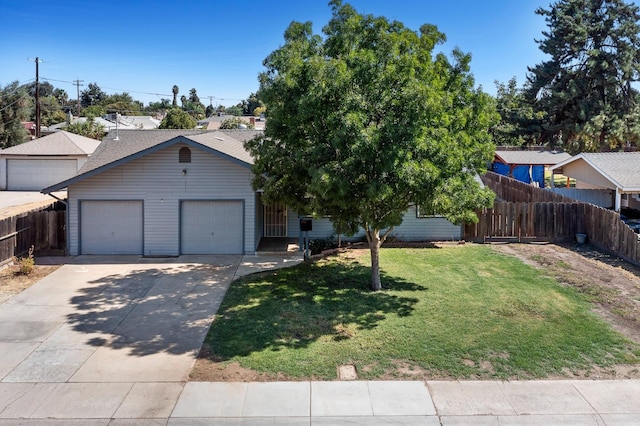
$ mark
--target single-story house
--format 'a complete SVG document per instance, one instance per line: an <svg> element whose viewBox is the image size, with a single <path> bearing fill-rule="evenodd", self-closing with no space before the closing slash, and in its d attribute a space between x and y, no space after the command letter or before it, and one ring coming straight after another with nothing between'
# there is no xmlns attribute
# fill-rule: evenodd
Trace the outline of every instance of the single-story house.
<svg viewBox="0 0 640 426"><path fill-rule="evenodd" d="M619 212L621 208L629 208L640 210L640 152L611 152L607 153L582 153L565 160L549 168L554 173L559 173L576 180L576 189L602 189L613 190L614 201L612 204L615 210Z"/></svg>
<svg viewBox="0 0 640 426"><path fill-rule="evenodd" d="M492 167L493 171L499 174L511 177L525 183L534 183L543 189L545 186L545 169L569 158L569 154L560 151L520 150L496 150Z"/></svg>
<svg viewBox="0 0 640 426"><path fill-rule="evenodd" d="M150 256L173 256L183 254L238 254L255 253L262 237L281 237L298 238L300 234L299 216L284 206L262 205L261 192L251 189L253 157L243 148L243 143L260 132L247 130L223 131L173 130L125 131L119 131L119 140L114 140L114 132L108 135L76 176L42 189L43 194L68 188L67 229L69 254L140 254ZM418 214L413 208L405 216L405 221L394 230L396 238L406 240L460 240L463 229L442 218ZM310 238L328 238L334 233L328 218L314 220Z"/></svg>
<svg viewBox="0 0 640 426"><path fill-rule="evenodd" d="M11 147L0 151L0 190L38 191L44 187L67 179L75 175L101 142L99 141L71 133L61 131Z"/></svg>

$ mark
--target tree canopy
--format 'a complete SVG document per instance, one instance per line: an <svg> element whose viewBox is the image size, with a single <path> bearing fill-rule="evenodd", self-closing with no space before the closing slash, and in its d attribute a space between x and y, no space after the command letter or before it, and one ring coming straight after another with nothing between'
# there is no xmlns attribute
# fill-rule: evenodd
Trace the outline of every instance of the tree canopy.
<svg viewBox="0 0 640 426"><path fill-rule="evenodd" d="M547 140L560 139L565 149L571 152L590 151L619 148L627 144L636 144L640 138L638 99L637 91L631 85L640 78L640 44L639 7L620 0L561 0L552 4L549 9L539 8L536 13L545 17L548 29L543 34L544 38L537 41L542 52L549 55L549 59L529 69L528 97L538 110L548 112L542 123L544 130L543 138Z"/></svg>
<svg viewBox="0 0 640 426"><path fill-rule="evenodd" d="M197 123L187 112L177 108L172 108L163 119L159 127L161 129L192 129L196 127Z"/></svg>
<svg viewBox="0 0 640 426"><path fill-rule="evenodd" d="M106 134L104 126L94 121L93 118L88 118L84 121L79 121L72 123L68 124L65 128L66 131L84 136L92 139L101 140Z"/></svg>
<svg viewBox="0 0 640 426"><path fill-rule="evenodd" d="M358 13L349 5L336 0L330 2L332 17L323 30L324 36L313 34L311 22L292 22L284 34L284 44L264 60L266 71L260 75L260 96L270 113L264 136L246 144L254 158L254 188L263 190L264 203L283 202L301 213L328 216L339 231L348 234L364 229L372 256L372 290L380 290L379 248L394 227L400 224L404 213L412 206L442 214L455 222L478 220L473 209L491 203L493 195L475 180L476 174L485 171L494 149L488 129L498 120L492 98L476 88L470 70L470 56L455 49L451 61L443 54L433 54L434 47L446 38L434 25L423 25L418 32L408 29L400 22Z"/></svg>
<svg viewBox="0 0 640 426"><path fill-rule="evenodd" d="M29 134L22 124L22 121L28 120L31 103L26 88L22 86L16 81L3 87L0 85L0 148L4 149L21 143L28 139Z"/></svg>

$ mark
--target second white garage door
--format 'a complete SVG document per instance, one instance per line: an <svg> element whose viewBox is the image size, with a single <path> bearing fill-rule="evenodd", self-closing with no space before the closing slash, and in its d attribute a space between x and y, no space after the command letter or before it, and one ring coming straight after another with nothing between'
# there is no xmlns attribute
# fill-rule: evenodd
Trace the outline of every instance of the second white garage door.
<svg viewBox="0 0 640 426"><path fill-rule="evenodd" d="M243 254L243 203L239 201L182 201L181 206L181 254Z"/></svg>
<svg viewBox="0 0 640 426"><path fill-rule="evenodd" d="M49 159L45 160L41 159L11 159L7 161L7 190L15 190L38 191L44 188L73 177L77 171L77 160L73 159Z"/></svg>
<svg viewBox="0 0 640 426"><path fill-rule="evenodd" d="M82 254L143 254L143 201L81 201L80 208L80 239L81 245L80 250Z"/></svg>

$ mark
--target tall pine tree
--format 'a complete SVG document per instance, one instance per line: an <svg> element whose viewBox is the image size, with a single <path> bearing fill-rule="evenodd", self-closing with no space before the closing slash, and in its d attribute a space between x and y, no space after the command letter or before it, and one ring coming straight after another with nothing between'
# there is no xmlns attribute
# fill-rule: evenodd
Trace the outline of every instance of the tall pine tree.
<svg viewBox="0 0 640 426"><path fill-rule="evenodd" d="M637 142L640 137L640 129L637 125L638 107L638 93L631 85L640 79L640 41L639 8L622 0L561 0L552 4L549 9L540 8L535 12L545 18L549 30L543 32L544 38L537 41L541 50L549 56L548 60L529 69L528 84L528 95L540 111L545 111L547 115L543 124L544 136L548 141L559 139L568 152L595 151L617 149Z"/></svg>

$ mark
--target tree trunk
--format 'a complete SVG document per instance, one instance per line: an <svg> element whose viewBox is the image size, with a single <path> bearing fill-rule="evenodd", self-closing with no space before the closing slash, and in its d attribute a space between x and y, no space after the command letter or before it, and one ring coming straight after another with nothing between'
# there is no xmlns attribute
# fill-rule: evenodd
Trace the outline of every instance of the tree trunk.
<svg viewBox="0 0 640 426"><path fill-rule="evenodd" d="M375 230L370 232L368 236L369 243L371 256L371 291L378 291L382 289L380 274L379 258L380 248L382 241L379 235L379 230Z"/></svg>

